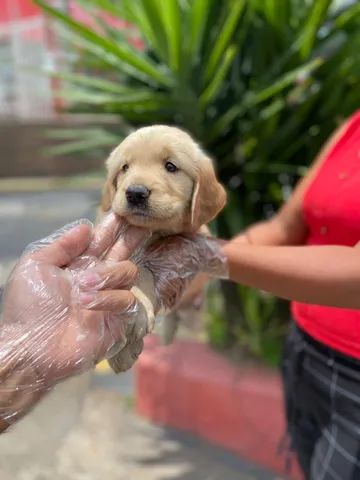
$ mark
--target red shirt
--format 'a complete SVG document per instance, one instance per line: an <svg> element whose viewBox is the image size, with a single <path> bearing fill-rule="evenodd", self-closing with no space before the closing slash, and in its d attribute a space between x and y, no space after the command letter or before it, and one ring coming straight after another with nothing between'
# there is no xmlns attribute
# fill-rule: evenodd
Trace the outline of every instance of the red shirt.
<svg viewBox="0 0 360 480"><path fill-rule="evenodd" d="M340 138L327 155L317 175L305 195L303 202L304 217L308 227L309 232L306 245L336 245L353 246L360 241L360 110L350 118L345 129ZM360 359L360 311L304 304L297 302L292 302L292 309L293 315L297 324L311 336L322 343L350 356ZM332 260L336 262L336 257Z"/></svg>

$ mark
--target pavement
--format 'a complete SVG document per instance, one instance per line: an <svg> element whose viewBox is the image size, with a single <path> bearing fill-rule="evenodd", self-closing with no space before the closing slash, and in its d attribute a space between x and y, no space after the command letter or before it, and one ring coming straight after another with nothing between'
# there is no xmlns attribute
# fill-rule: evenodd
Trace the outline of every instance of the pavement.
<svg viewBox="0 0 360 480"><path fill-rule="evenodd" d="M123 375L115 376L102 364L94 375L85 375L59 385L35 410L12 430L0 437L0 480L99 480L103 478L111 480L274 480L281 478L253 465L228 452L202 441L191 435L153 425L138 417L133 410L133 376L131 371ZM68 191L20 193L0 193L0 285L4 281L16 259L28 244L79 218L94 219L94 214L99 196L98 191Z"/></svg>
<svg viewBox="0 0 360 480"><path fill-rule="evenodd" d="M87 218L93 221L99 196L98 191L68 191L21 193L13 194L9 193L0 194L0 258L6 261L18 257L26 245L45 236L66 224L81 218Z"/></svg>

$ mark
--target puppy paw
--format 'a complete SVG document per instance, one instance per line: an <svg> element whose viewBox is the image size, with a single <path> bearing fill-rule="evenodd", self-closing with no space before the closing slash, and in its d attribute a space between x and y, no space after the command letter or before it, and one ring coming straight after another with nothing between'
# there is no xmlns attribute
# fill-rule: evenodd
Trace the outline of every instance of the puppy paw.
<svg viewBox="0 0 360 480"><path fill-rule="evenodd" d="M142 338L134 342L128 344L116 355L108 360L109 365L116 374L124 372L130 369L134 364L143 350L143 344L144 346L143 338Z"/></svg>

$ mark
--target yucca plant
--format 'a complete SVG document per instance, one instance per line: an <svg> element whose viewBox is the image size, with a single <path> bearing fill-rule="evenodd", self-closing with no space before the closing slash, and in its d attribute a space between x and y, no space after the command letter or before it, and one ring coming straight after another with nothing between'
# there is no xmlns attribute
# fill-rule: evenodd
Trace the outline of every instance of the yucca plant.
<svg viewBox="0 0 360 480"><path fill-rule="evenodd" d="M305 169L335 125L360 105L360 4L356 2L337 10L333 0L88 0L77 1L93 16L94 26L90 27L59 11L43 0L34 1L65 27L68 49L76 53L71 72L54 73L68 85L61 94L70 102L72 111L115 115L120 119L117 132L100 130L63 132L62 151L82 151L116 144L128 128L154 123L176 124L189 130L216 159L219 175L229 191L229 205L216 224L219 235L229 237L248 224L272 213L288 194L292 184ZM269 345L280 330L268 328L274 318L278 323L281 304L275 303L269 309L269 301L260 294L224 284L223 291L225 297L222 318L225 328L223 339L226 343L245 340L252 331L265 337L254 348L251 340L244 342L257 354L267 354L259 345ZM126 20L136 27L145 45L143 50L133 48L125 34L104 20L100 12Z"/></svg>

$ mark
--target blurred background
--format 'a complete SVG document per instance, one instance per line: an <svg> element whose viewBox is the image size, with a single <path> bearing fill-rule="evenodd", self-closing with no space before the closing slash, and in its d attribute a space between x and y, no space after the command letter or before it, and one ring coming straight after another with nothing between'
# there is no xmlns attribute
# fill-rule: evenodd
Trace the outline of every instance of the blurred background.
<svg viewBox="0 0 360 480"><path fill-rule="evenodd" d="M312 0L79 0L0 0L0 273L2 283L25 245L73 219L84 216L93 220L104 175L104 160L111 149L133 128L154 123L175 124L188 130L213 157L221 180L227 188L229 199L227 207L212 226L214 233L227 239L250 223L269 217L289 195L294 184L304 173L325 140L336 127L360 106L360 5L358 1ZM34 420L14 437L12 445L18 445L19 435L26 445L47 410L50 418L56 410L58 425L77 425L54 472L33 473L33 478L98 478L105 473L111 478L177 479L258 478L276 478L225 452L211 451L212 447L141 422L131 411L134 397L133 373L115 378L101 365L94 378L77 380L39 411ZM287 304L268 295L224 282L210 287L206 309L201 324L179 333L181 337L202 343L237 369L247 363L271 370L278 365L288 314ZM141 468L141 459L131 455L120 443L125 434L133 450L143 449L150 459L156 449L163 452L163 459ZM12 447L2 453L6 460L12 451L18 469L25 454ZM68 406L68 416L60 414L61 406L71 398L79 399ZM38 427L40 446L51 426ZM125 430L111 424L109 411L118 417ZM94 416L94 405L107 405ZM98 462L91 458L92 452L99 456ZM15 478L13 469L8 478Z"/></svg>

